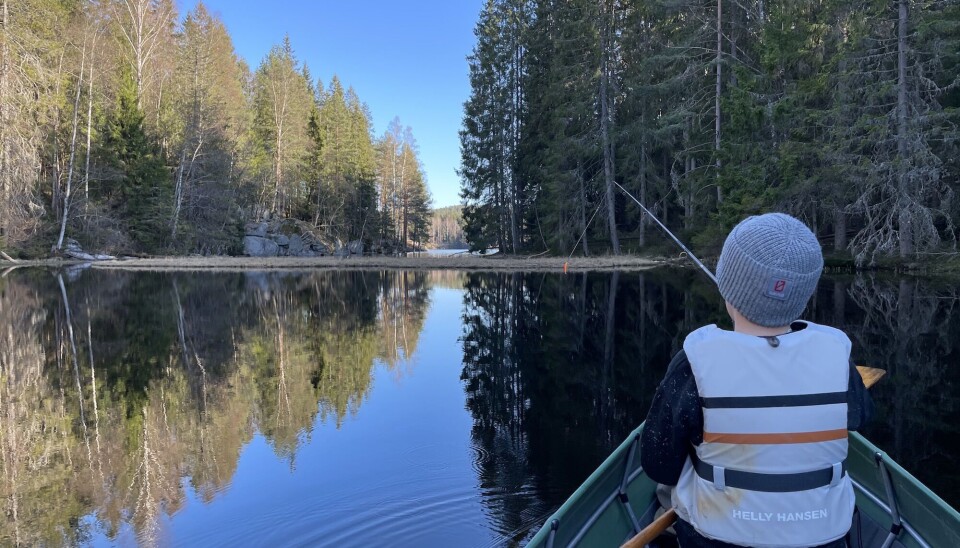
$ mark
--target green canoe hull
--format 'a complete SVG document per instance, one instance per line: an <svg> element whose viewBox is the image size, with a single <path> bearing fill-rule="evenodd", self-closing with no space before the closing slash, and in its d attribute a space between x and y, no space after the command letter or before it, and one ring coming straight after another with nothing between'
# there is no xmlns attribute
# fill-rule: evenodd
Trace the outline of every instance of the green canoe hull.
<svg viewBox="0 0 960 548"><path fill-rule="evenodd" d="M646 476L640 467L639 448L640 426L604 462L545 523L527 546L537 548L576 546L595 547L619 546L634 535L638 528L650 523L659 507L655 497L656 483ZM960 548L960 514L857 432L849 435L848 471L854 482L860 519L873 525L872 537L864 526L856 528L863 531L862 546L880 546L886 540L894 520L890 507L887 483L893 495L902 526L896 536L896 546L946 548Z"/></svg>

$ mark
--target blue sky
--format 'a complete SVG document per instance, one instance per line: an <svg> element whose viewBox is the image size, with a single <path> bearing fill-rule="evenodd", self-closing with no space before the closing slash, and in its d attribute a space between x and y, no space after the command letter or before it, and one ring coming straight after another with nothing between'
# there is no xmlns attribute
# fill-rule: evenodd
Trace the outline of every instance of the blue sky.
<svg viewBox="0 0 960 548"><path fill-rule="evenodd" d="M459 181L455 171L459 164L458 132L462 117L462 106L470 92L466 58L475 43L473 28L482 5L482 0L272 0L204 0L208 9L219 16L227 26L237 51L255 70L270 48L288 34L298 59L307 63L313 76L327 85L335 73L345 86L353 86L361 100L368 104L373 115L375 135L382 135L391 119L397 115L404 126L412 126L436 207L459 204ZM177 0L181 18L196 4L196 0Z"/></svg>

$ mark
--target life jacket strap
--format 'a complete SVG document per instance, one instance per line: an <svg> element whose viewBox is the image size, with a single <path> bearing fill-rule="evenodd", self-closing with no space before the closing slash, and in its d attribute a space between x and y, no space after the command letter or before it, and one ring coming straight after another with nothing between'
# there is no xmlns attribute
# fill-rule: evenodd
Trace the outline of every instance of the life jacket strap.
<svg viewBox="0 0 960 548"><path fill-rule="evenodd" d="M796 492L837 485L846 473L846 460L829 467L812 471L795 473L775 474L749 472L719 467L706 463L699 459L695 453L691 453L692 464L697 474L703 479L713 483L716 488L722 490L728 487L761 492ZM716 468L720 468L720 474L715 473Z"/></svg>

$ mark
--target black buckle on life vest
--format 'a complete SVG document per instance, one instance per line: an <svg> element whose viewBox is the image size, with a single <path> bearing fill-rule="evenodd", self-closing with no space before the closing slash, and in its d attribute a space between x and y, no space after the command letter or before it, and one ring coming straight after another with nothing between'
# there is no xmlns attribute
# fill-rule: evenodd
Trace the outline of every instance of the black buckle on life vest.
<svg viewBox="0 0 960 548"><path fill-rule="evenodd" d="M763 492L798 492L832 485L835 480L835 468L832 466L827 468L806 472L779 474L759 473L723 468L723 477L722 481L724 488L730 487L747 490ZM693 452L691 458L694 469L700 477L709 482L716 483L714 466L704 462ZM846 473L846 459L841 463L840 470L841 476Z"/></svg>

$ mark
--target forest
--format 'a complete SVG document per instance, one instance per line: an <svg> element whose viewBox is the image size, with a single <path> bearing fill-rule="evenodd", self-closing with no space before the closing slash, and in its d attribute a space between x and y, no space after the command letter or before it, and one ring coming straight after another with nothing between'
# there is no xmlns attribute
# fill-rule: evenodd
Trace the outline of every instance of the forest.
<svg viewBox="0 0 960 548"><path fill-rule="evenodd" d="M200 2L182 18L173 0L0 0L0 248L22 257L46 256L61 250L70 237L88 248L111 253L238 254L245 223L285 217L307 223L331 242L361 240L369 247L405 249L428 238L431 202L413 131L395 118L381 136L374 138L371 113L354 90L335 77L325 84L314 78L306 64L298 60L289 38L282 39L253 69L237 54L225 25Z"/></svg>
<svg viewBox="0 0 960 548"><path fill-rule="evenodd" d="M462 227L462 212L460 206L446 206L448 207L438 208L433 210L431 220L431 225L430 242L432 246L442 249L463 249L467 247L464 238Z"/></svg>
<svg viewBox="0 0 960 548"><path fill-rule="evenodd" d="M958 210L954 195L960 183L960 3L949 0L487 0L474 30L478 41L469 59L471 94L465 105L460 140L464 233L472 248L583 254L633 252L665 245L659 230L617 185L634 195L673 230L707 255L715 254L728 230L746 215L782 210L803 219L836 257L866 265L887 261L910 261L956 253Z"/></svg>

